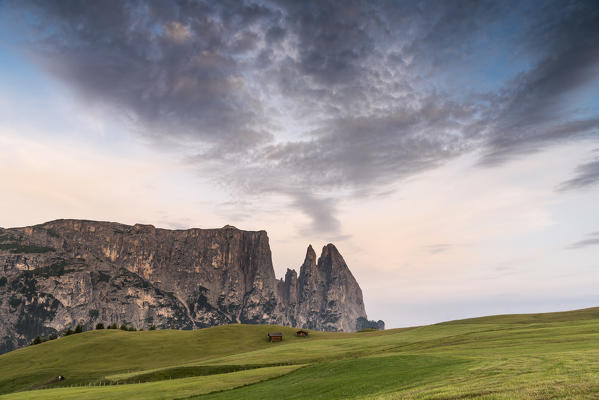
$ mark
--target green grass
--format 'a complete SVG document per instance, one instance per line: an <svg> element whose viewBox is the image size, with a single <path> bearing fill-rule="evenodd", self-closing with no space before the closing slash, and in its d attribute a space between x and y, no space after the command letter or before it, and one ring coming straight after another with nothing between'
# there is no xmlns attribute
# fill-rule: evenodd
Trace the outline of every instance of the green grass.
<svg viewBox="0 0 599 400"><path fill-rule="evenodd" d="M67 381L57 385L64 385L98 383L104 381L107 376L148 370L175 367L184 364L201 365L204 360L270 347L266 334L274 329L282 331L286 334L286 344L304 339L293 337L294 329L256 325L231 325L192 331L160 330L153 331L129 332L118 330L97 330L69 336L24 348L0 356L0 393L4 393L31 388L44 383L59 375L67 376ZM314 336L322 337L339 335L317 332ZM274 363L260 363L269 365Z"/></svg>
<svg viewBox="0 0 599 400"><path fill-rule="evenodd" d="M176 399L189 397L195 395L243 386L277 377L283 375L301 367L302 366L286 366L282 367L272 367L235 372L224 374L161 381L148 383L93 387L89 386L84 387L49 389L16 393L2 396L3 399L9 400L78 400L83 398L88 400L111 399L121 398L132 400Z"/></svg>
<svg viewBox="0 0 599 400"><path fill-rule="evenodd" d="M173 331L127 332L109 330L89 332L22 349L0 356L0 393L19 392L0 397L10 399L186 398L203 399L454 399L458 398L495 399L599 399L599 308L560 313L492 316L413 328L348 334L312 332L308 338L296 338L292 328L245 325L233 325L194 331ZM67 381L46 386L121 384L113 386L51 389L22 391L41 387L59 374L66 375ZM284 331L285 339L282 343L268 343L266 332Z"/></svg>
<svg viewBox="0 0 599 400"><path fill-rule="evenodd" d="M447 376L451 374L464 374L469 361L464 359L409 355L407 356L371 357L352 359L346 359L328 362L316 363L293 374L263 384L232 391L223 392L200 398L215 399L263 399L270 398L299 399L345 399L349 397L361 397L376 392L389 392L430 383L440 376Z"/></svg>
<svg viewBox="0 0 599 400"><path fill-rule="evenodd" d="M191 377L203 376L219 374L223 374L245 370L262 368L275 366L274 365L201 365L197 366L181 366L159 369L148 371L114 375L106 377L106 382L111 383L115 382L124 383L134 383L151 382ZM282 366L281 364L276 366Z"/></svg>

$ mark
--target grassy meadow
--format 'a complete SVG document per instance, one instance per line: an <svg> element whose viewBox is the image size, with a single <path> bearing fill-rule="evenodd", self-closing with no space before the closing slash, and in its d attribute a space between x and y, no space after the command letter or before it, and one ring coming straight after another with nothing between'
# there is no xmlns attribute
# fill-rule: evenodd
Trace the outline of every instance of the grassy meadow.
<svg viewBox="0 0 599 400"><path fill-rule="evenodd" d="M311 399L599 399L599 308L559 313L493 316L404 329L355 333L310 332L309 338L295 338L293 328L252 325L230 325L194 331L162 331L128 332L117 330L91 331L28 347L0 356L0 399ZM282 331L286 337L282 343L269 343L265 335L270 331ZM65 375L65 382L53 382L57 375Z"/></svg>

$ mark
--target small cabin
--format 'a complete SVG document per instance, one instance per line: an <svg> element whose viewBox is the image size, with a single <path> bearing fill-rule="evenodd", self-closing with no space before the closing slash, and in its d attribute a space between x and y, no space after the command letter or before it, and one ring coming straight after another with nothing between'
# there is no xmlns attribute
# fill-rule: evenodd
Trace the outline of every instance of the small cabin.
<svg viewBox="0 0 599 400"><path fill-rule="evenodd" d="M307 337L309 333L308 331L300 330L296 332L296 336L301 337Z"/></svg>
<svg viewBox="0 0 599 400"><path fill-rule="evenodd" d="M283 333L277 332L275 333L268 333L268 337L270 342L279 342L283 340Z"/></svg>

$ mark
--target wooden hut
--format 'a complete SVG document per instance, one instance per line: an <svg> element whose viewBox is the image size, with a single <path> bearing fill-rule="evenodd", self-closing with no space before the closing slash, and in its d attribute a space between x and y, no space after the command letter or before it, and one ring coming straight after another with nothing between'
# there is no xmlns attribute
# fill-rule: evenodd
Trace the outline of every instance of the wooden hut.
<svg viewBox="0 0 599 400"><path fill-rule="evenodd" d="M277 332L273 333L268 333L268 337L270 342L279 342L283 340L283 333Z"/></svg>
<svg viewBox="0 0 599 400"><path fill-rule="evenodd" d="M296 336L301 337L307 337L309 333L308 331L300 330L296 332Z"/></svg>

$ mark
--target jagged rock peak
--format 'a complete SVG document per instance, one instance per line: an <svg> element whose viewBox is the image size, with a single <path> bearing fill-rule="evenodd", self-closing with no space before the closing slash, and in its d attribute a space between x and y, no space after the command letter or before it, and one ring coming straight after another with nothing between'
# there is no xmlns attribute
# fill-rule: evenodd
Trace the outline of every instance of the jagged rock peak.
<svg viewBox="0 0 599 400"><path fill-rule="evenodd" d="M309 244L309 245L306 252L306 259L311 259L316 260L316 254L311 244Z"/></svg>
<svg viewBox="0 0 599 400"><path fill-rule="evenodd" d="M301 271L308 269L312 269L316 267L317 263L317 257L312 245L309 245L307 249L305 258L303 263L300 269L300 273L301 275Z"/></svg>
<svg viewBox="0 0 599 400"><path fill-rule="evenodd" d="M297 279L297 272L293 269L287 268L287 270L285 276L285 281L287 281L290 279Z"/></svg>
<svg viewBox="0 0 599 400"><path fill-rule="evenodd" d="M331 260L331 262L341 262L345 265L345 260L344 262L343 258L334 244L330 243L328 243L328 244L324 246L322 250L321 257L323 259L327 258Z"/></svg>
<svg viewBox="0 0 599 400"><path fill-rule="evenodd" d="M333 243L329 243L324 246L323 247L323 252L333 252L339 254L339 252L335 245Z"/></svg>

